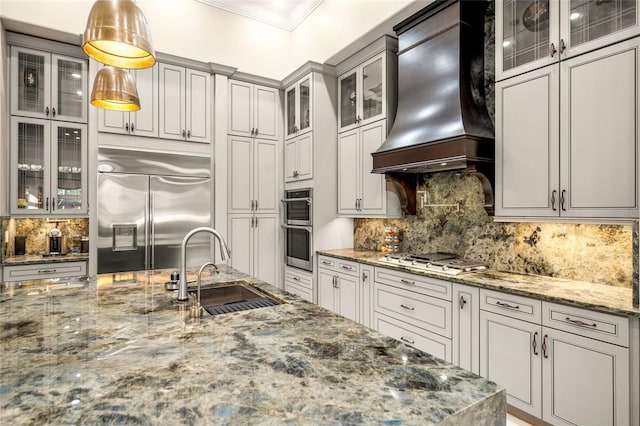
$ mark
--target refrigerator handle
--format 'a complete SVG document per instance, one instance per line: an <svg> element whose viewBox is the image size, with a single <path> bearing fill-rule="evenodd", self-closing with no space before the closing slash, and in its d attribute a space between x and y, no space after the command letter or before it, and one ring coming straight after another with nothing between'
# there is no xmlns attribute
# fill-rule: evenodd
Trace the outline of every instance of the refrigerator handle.
<svg viewBox="0 0 640 426"><path fill-rule="evenodd" d="M150 244L150 249L149 268L147 269L154 269L155 249L155 225L154 221L155 209L155 194L150 192L150 211L149 215L150 229L150 236L151 240L149 246Z"/></svg>
<svg viewBox="0 0 640 426"><path fill-rule="evenodd" d="M149 229L150 223L149 225L150 219L149 196L147 196L145 202L144 208L145 210L144 215L145 219L144 226L144 261L145 269L150 269L149 256Z"/></svg>

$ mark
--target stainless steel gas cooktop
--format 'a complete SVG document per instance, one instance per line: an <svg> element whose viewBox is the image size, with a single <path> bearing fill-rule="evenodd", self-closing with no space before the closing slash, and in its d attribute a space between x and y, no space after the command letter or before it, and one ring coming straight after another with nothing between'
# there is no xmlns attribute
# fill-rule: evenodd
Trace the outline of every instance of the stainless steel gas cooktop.
<svg viewBox="0 0 640 426"><path fill-rule="evenodd" d="M487 270L490 266L485 263L462 258L455 254L442 252L421 254L401 253L390 253L378 260L387 263L405 266L412 269L423 270L451 275L457 275L461 273L466 273Z"/></svg>

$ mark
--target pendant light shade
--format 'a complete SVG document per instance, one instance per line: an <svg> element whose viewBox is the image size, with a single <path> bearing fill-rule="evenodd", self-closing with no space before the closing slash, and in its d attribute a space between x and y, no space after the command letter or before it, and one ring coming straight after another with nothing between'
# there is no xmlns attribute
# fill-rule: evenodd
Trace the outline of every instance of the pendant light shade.
<svg viewBox="0 0 640 426"><path fill-rule="evenodd" d="M121 111L138 111L140 108L140 103L135 84L131 75L127 70L110 66L104 66L96 75L93 86L91 97L91 104L97 107L105 109Z"/></svg>
<svg viewBox="0 0 640 426"><path fill-rule="evenodd" d="M141 10L130 0L97 0L90 11L83 40L83 50L90 56L102 63L123 68L141 69L153 66L155 62L155 53L152 46L151 37L147 22Z"/></svg>

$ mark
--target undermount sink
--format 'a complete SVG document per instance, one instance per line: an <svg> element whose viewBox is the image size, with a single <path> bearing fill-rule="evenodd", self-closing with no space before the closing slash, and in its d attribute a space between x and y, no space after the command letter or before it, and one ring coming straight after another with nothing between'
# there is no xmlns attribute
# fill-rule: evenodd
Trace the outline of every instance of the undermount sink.
<svg viewBox="0 0 640 426"><path fill-rule="evenodd" d="M260 292L255 289L243 284L234 283L233 284L200 289L201 296L200 305L211 315L215 315L273 306L281 304L281 302ZM189 290L190 294L197 295L197 289Z"/></svg>

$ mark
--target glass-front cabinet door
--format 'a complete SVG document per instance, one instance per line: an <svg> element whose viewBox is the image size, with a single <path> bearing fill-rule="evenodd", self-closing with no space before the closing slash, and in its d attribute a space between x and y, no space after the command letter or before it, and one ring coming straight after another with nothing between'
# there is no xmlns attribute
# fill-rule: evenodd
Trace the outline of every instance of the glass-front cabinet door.
<svg viewBox="0 0 640 426"><path fill-rule="evenodd" d="M51 131L53 139L51 157L51 213L62 213L66 214L83 213L87 211L86 205L87 179L87 154L85 148L87 144L87 126L82 124L62 123L54 122Z"/></svg>
<svg viewBox="0 0 640 426"><path fill-rule="evenodd" d="M496 72L498 80L505 78L559 61L558 45L559 37L558 0L497 0L496 5L495 25L496 29Z"/></svg>
<svg viewBox="0 0 640 426"><path fill-rule="evenodd" d="M299 94L298 111L299 131L302 133L311 128L311 74L309 76L301 80L299 84Z"/></svg>
<svg viewBox="0 0 640 426"><path fill-rule="evenodd" d="M358 94L358 89L357 85L358 77L357 78L357 69L347 73L339 78L339 114L340 132L355 127L358 108L357 104Z"/></svg>
<svg viewBox="0 0 640 426"><path fill-rule="evenodd" d="M86 60L47 53L36 50L11 46L11 111L12 115L58 120L62 121L87 122L87 69L88 65Z"/></svg>
<svg viewBox="0 0 640 426"><path fill-rule="evenodd" d="M362 125L376 120L386 115L384 97L386 92L384 85L386 80L385 71L383 64L383 56L379 56L362 65L362 71L360 74L361 86L361 115L357 116L358 124Z"/></svg>
<svg viewBox="0 0 640 426"><path fill-rule="evenodd" d="M297 85L293 85L293 86L286 90L285 98L286 108L286 132L287 137L295 135L297 131L296 114L296 101Z"/></svg>
<svg viewBox="0 0 640 426"><path fill-rule="evenodd" d="M48 213L50 196L49 192L50 184L50 122L45 120L19 117L11 117L11 138L12 142L11 151L11 211L15 214L43 214Z"/></svg>
<svg viewBox="0 0 640 426"><path fill-rule="evenodd" d="M286 116L285 114L286 137L288 138L300 135L312 129L312 74L310 74L299 80L286 89L285 94L285 106Z"/></svg>
<svg viewBox="0 0 640 426"><path fill-rule="evenodd" d="M560 44L566 49L565 56L570 57L640 34L640 17L639 8L636 0L564 0L560 2L561 30L560 36L561 40Z"/></svg>

